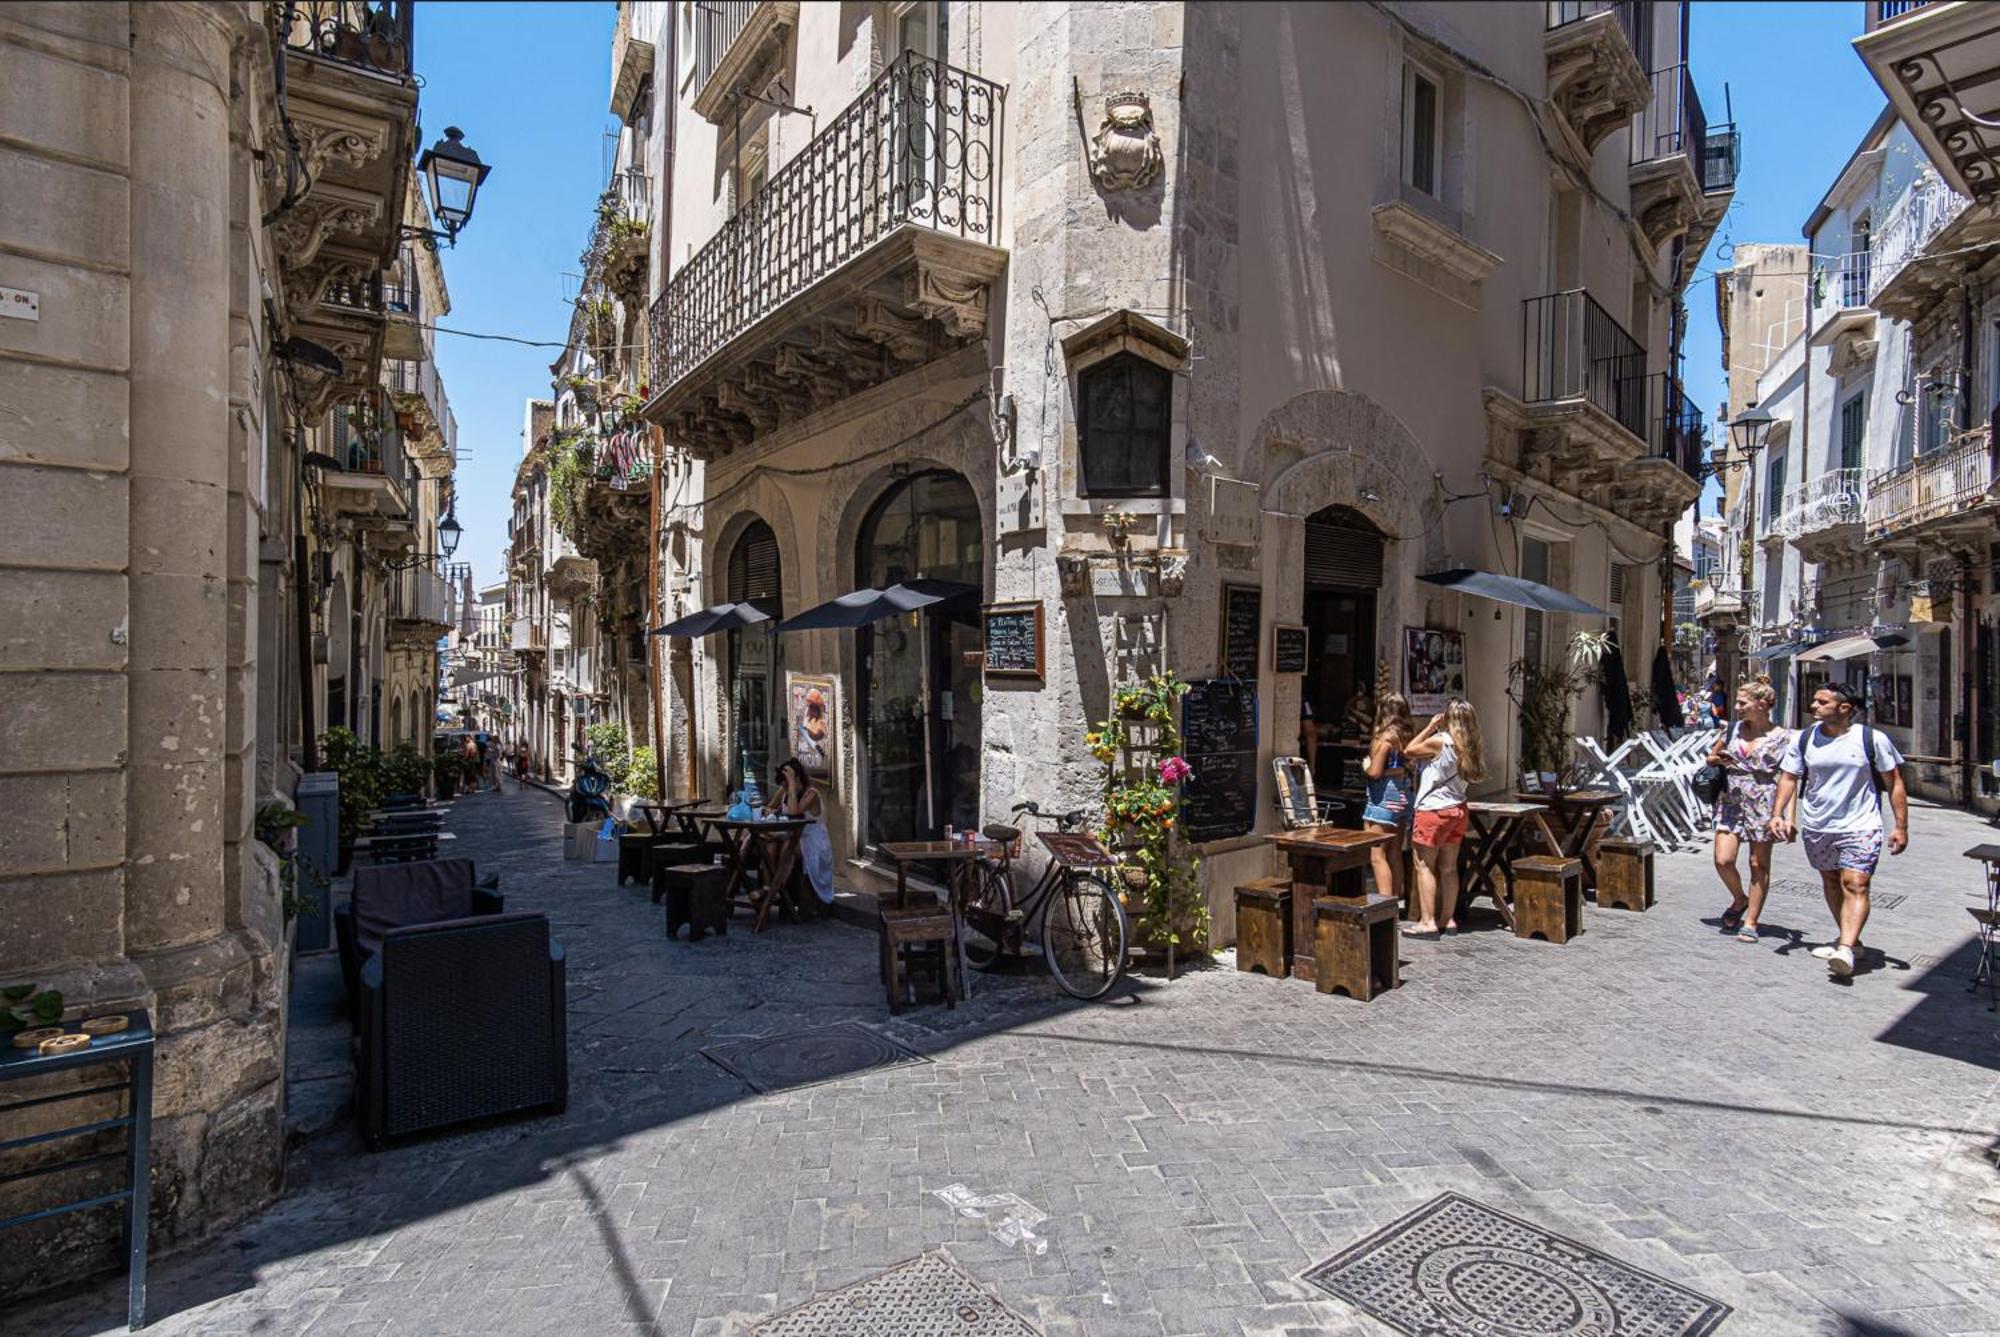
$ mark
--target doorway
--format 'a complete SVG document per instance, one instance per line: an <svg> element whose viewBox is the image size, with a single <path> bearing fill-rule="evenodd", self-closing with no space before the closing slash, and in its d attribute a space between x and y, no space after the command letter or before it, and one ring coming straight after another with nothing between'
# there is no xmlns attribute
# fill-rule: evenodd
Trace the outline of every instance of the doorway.
<svg viewBox="0 0 2000 1337"><path fill-rule="evenodd" d="M772 739L783 735L773 719L782 693L774 688L782 673L781 641L772 631L783 615L780 554L772 529L761 519L751 522L731 548L726 575L726 597L731 602L748 602L769 617L769 622L727 632L729 705L733 753L727 760L728 787L733 791L745 787L748 777L755 777L760 791L779 758L772 755Z"/></svg>
<svg viewBox="0 0 2000 1337"><path fill-rule="evenodd" d="M1302 689L1303 706L1310 709L1313 741L1311 762L1319 795L1346 799L1350 814L1358 814L1365 781L1362 769L1373 724L1379 642L1377 620L1385 547L1384 535L1363 514L1345 506L1331 506L1309 517L1305 525L1304 618L1307 629L1307 667Z"/></svg>

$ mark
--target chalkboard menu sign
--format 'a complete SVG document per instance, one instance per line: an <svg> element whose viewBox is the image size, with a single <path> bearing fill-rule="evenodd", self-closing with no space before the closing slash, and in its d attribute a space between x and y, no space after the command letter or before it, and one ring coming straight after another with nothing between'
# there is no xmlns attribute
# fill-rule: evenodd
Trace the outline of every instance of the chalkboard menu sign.
<svg viewBox="0 0 2000 1337"><path fill-rule="evenodd" d="M1183 786L1180 821L1182 836L1197 843L1247 834L1254 826L1258 786L1257 763L1257 699L1254 684L1223 679L1194 682L1182 699L1182 739L1184 756L1193 773Z"/></svg>
<svg viewBox="0 0 2000 1337"><path fill-rule="evenodd" d="M1221 673L1254 680L1259 670L1261 631L1261 590L1252 587L1224 585L1222 593L1222 636Z"/></svg>
<svg viewBox="0 0 2000 1337"><path fill-rule="evenodd" d="M1305 626L1278 624L1273 627L1273 657L1274 671L1279 674L1304 674L1307 670L1308 632Z"/></svg>
<svg viewBox="0 0 2000 1337"><path fill-rule="evenodd" d="M1044 611L1041 603L988 604L983 610L984 636L984 672L988 677L1044 678Z"/></svg>

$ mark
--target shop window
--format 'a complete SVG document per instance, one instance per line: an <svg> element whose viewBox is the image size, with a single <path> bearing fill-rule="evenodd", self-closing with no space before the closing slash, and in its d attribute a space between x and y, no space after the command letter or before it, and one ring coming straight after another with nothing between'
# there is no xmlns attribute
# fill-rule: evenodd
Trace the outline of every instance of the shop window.
<svg viewBox="0 0 2000 1337"><path fill-rule="evenodd" d="M1172 374L1163 367L1130 353L1122 353L1085 369L1078 377L1079 444L1082 467L1082 494L1091 497L1158 497L1168 495L1172 393Z"/></svg>

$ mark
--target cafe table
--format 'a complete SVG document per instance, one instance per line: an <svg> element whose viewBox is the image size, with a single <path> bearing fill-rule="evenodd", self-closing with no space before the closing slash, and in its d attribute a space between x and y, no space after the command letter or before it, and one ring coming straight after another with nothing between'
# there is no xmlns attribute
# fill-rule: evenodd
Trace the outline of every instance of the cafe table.
<svg viewBox="0 0 2000 1337"><path fill-rule="evenodd" d="M1552 794L1523 789L1514 795L1515 802L1535 804L1548 810L1544 815L1553 844L1561 856L1578 859L1582 865L1586 888L1596 887L1596 868L1588 853L1601 821L1608 831L1612 817L1611 810L1621 799L1617 793L1607 790L1566 790Z"/></svg>
<svg viewBox="0 0 2000 1337"><path fill-rule="evenodd" d="M667 834L664 828L683 810L701 808L708 800L701 798L660 802L648 801L638 801L631 804L630 809L640 814L647 824L650 834L656 837ZM690 830L689 834L698 834Z"/></svg>
<svg viewBox="0 0 2000 1337"><path fill-rule="evenodd" d="M801 833L810 823L807 819L778 817L738 819L725 817L703 817L702 821L722 845L730 875L724 895L734 904L739 901L753 912L752 932L761 932L766 925L772 905L785 896L787 908L796 914L797 910L775 873L795 861ZM753 863L761 864L764 876L762 884L753 892L748 886Z"/></svg>
<svg viewBox="0 0 2000 1337"><path fill-rule="evenodd" d="M1372 849L1397 839L1391 832L1346 829L1324 825L1292 829L1272 838L1290 864L1293 932L1292 975L1308 981L1316 980L1313 959L1315 931L1314 900L1322 896L1355 901L1365 901L1367 889L1364 877Z"/></svg>
<svg viewBox="0 0 2000 1337"><path fill-rule="evenodd" d="M705 806L697 804L677 809L671 813L673 820L678 823L684 834L697 840L715 839L714 833L708 829L708 824L727 819L727 811L719 807Z"/></svg>
<svg viewBox="0 0 2000 1337"><path fill-rule="evenodd" d="M897 872L896 908L907 907L909 869L912 864L933 862L949 864L947 888L948 904L953 916L953 950L958 959L959 992L961 999L970 999L970 982L964 950L961 911L967 897L973 890L972 879L977 877L981 859L998 856L1001 846L981 840L967 844L951 841L888 842L877 846L878 851L895 863Z"/></svg>
<svg viewBox="0 0 2000 1337"><path fill-rule="evenodd" d="M1996 982L1993 960L1996 942L2000 940L2000 845L1982 844L1964 852L1964 857L1980 861L1984 866L1986 907L1982 910L1976 907L1967 907L1978 926L1978 956L1970 986L1975 995L1982 982L1988 987L1990 1012L2000 1005L2000 982Z"/></svg>
<svg viewBox="0 0 2000 1337"><path fill-rule="evenodd" d="M1522 852L1523 837L1531 831L1539 831L1552 850L1561 847L1548 823L1545 806L1536 803L1474 800L1468 803L1468 836L1461 847L1459 905L1452 914L1480 895L1491 898L1509 929L1514 925L1510 905L1514 887L1511 860ZM1496 877L1506 885L1504 895L1496 883Z"/></svg>

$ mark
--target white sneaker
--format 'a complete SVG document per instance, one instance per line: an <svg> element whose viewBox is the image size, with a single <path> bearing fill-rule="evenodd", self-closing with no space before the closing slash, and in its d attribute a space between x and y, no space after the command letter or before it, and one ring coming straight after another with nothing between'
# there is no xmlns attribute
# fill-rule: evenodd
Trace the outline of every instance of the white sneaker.
<svg viewBox="0 0 2000 1337"><path fill-rule="evenodd" d="M1831 973L1843 977L1851 977L1855 969L1855 951L1843 944L1835 946L1826 959Z"/></svg>
<svg viewBox="0 0 2000 1337"><path fill-rule="evenodd" d="M1825 961L1834 957L1842 948L1838 942L1832 942L1813 948L1810 953L1813 958ZM1863 949L1858 942L1850 955Z"/></svg>

